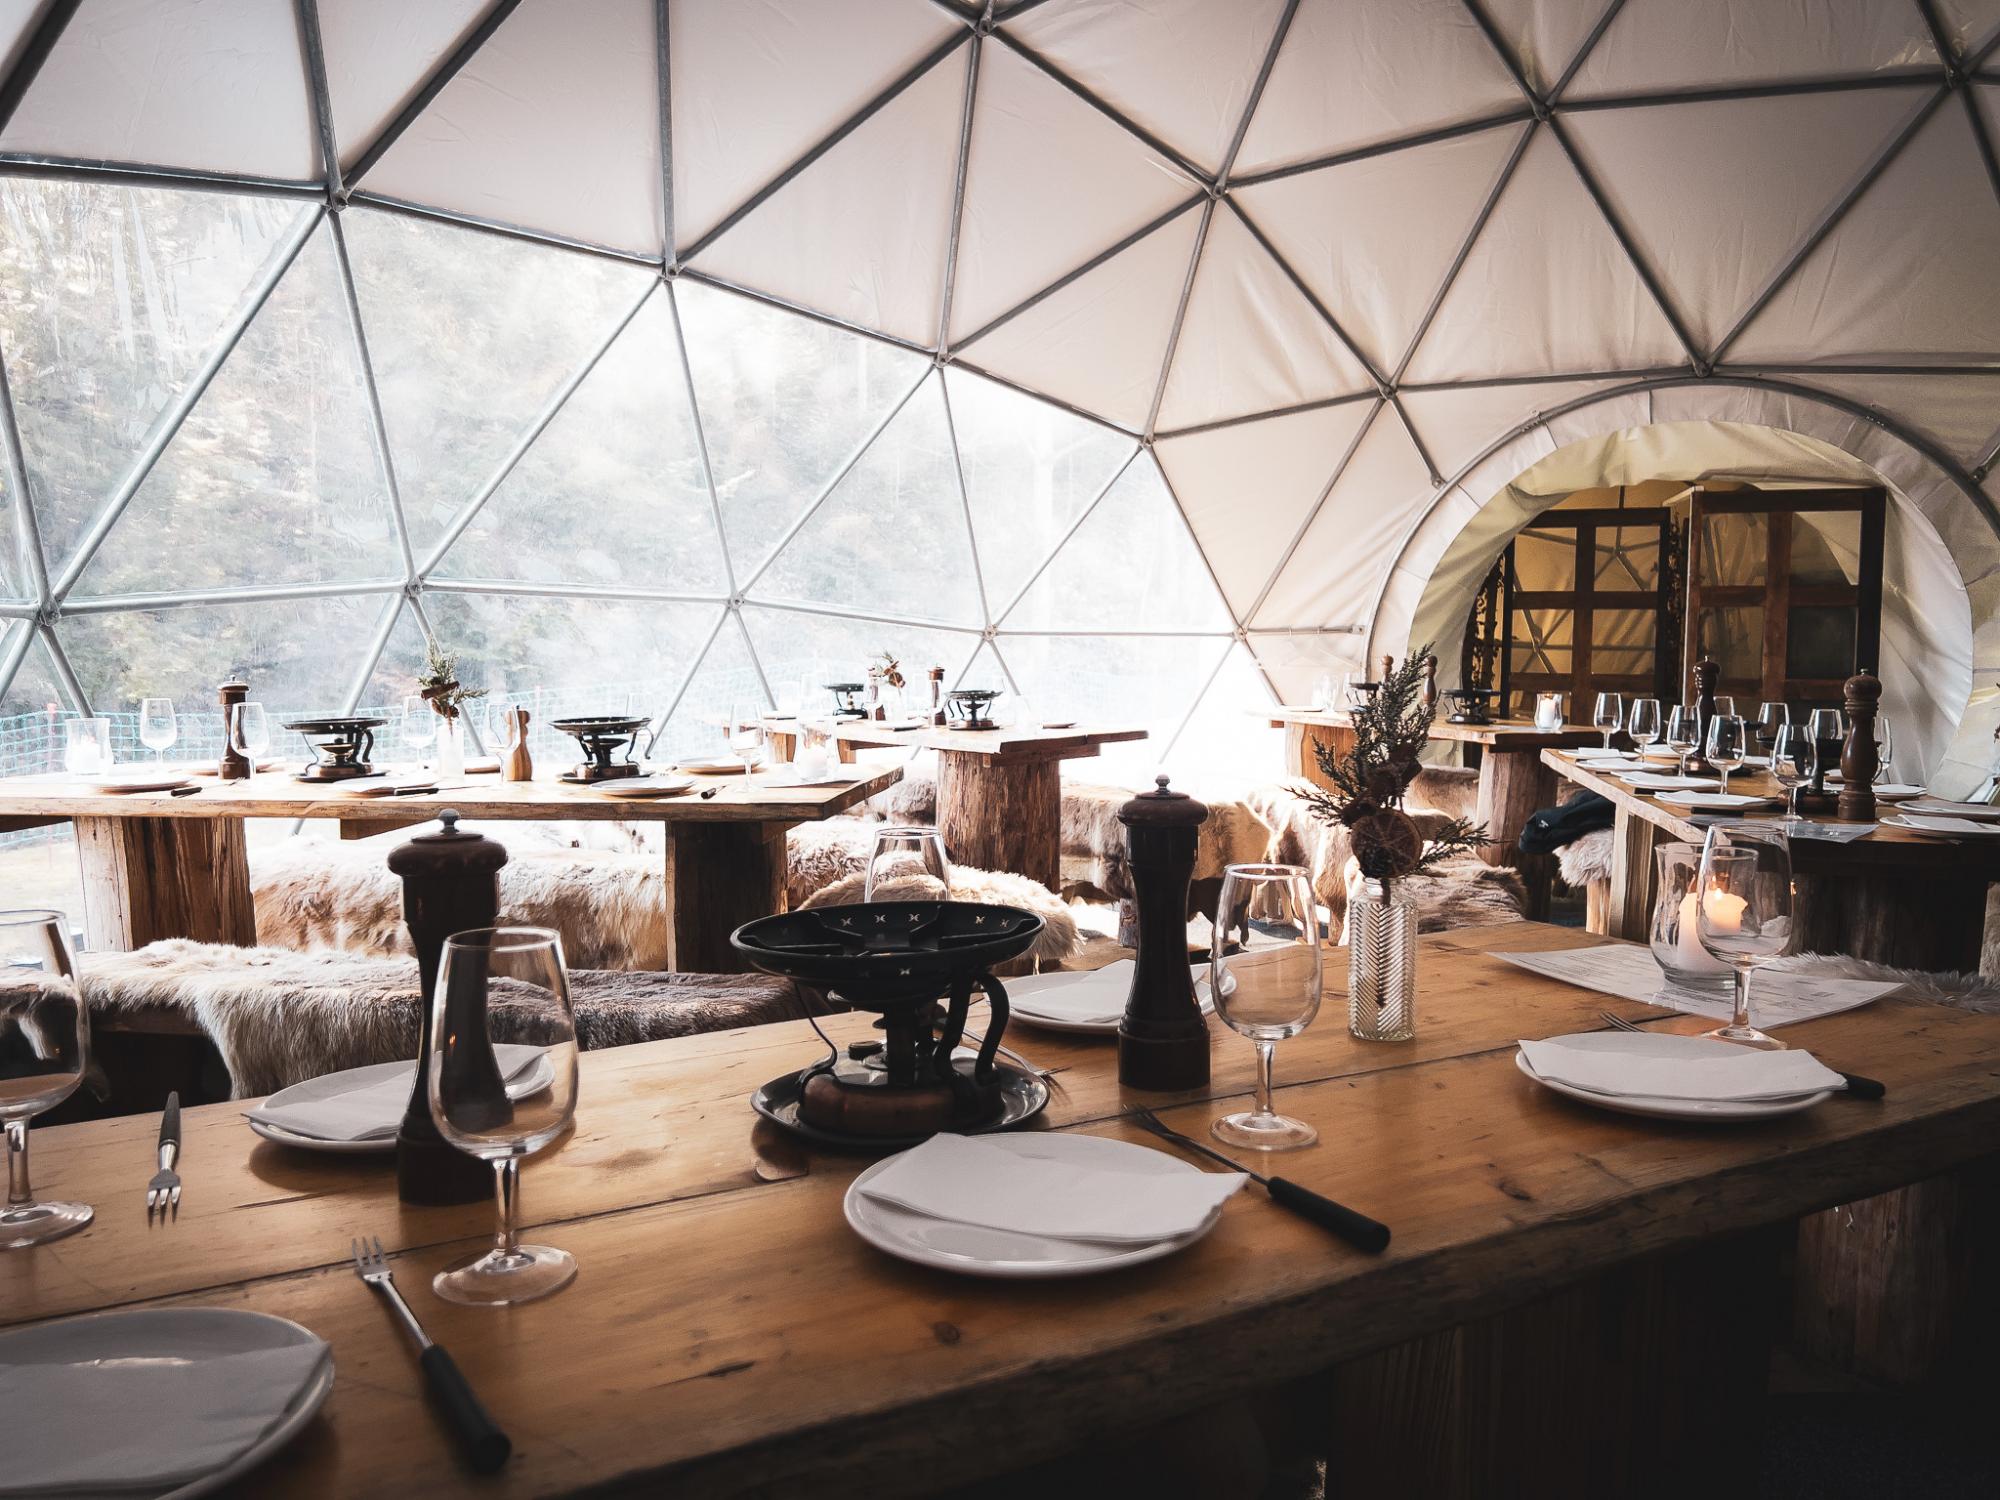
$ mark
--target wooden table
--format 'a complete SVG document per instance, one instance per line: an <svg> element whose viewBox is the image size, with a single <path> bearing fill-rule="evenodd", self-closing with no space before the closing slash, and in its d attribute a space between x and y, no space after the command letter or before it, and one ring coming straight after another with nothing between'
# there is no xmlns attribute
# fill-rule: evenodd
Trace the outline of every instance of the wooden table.
<svg viewBox="0 0 2000 1500"><path fill-rule="evenodd" d="M1979 970L1988 884L2000 879L2000 839L1938 839L1879 824L1872 833L1849 843L1800 838L1790 843L1795 878L1794 951L1844 954L1903 967L1973 973ZM1553 773L1608 798L1616 809L1613 876L1603 924L1610 935L1645 941L1653 909L1658 843L1678 840L1701 844L1708 822L1641 792L1614 775L1590 769L1572 755L1552 750L1542 756ZM1781 788L1766 771L1747 767L1730 775L1730 790L1774 798L1772 807L1747 814L1753 822L1782 822ZM1893 804L1880 803L1878 813L1893 811ZM1839 821L1828 815L1815 815L1815 821Z"/></svg>
<svg viewBox="0 0 2000 1500"><path fill-rule="evenodd" d="M1678 1127L1585 1109L1535 1087L1514 1068L1514 1040L1601 1026L1600 1007L1682 1031L1707 1025L1525 974L1490 953L1592 941L1573 931L1522 923L1424 938L1420 1033L1410 1045L1360 1044L1342 1026L1344 955L1333 954L1319 1023L1279 1049L1280 1107L1319 1124L1321 1145L1283 1157L1282 1171L1386 1220L1396 1236L1385 1256L1365 1257L1248 1191L1230 1200L1214 1233L1184 1253L1124 1274L1042 1283L980 1281L916 1268L873 1251L844 1227L840 1202L859 1160L805 1154L806 1176L762 1182L753 1170L751 1088L822 1053L808 1025L791 1023L585 1054L575 1133L522 1174L526 1234L572 1251L582 1269L573 1287L549 1300L502 1311L445 1306L428 1291L429 1276L491 1231L486 1207L401 1208L384 1165L290 1152L255 1140L230 1104L188 1111L179 1221L148 1230L139 1202L158 1122L146 1115L37 1131L37 1190L97 1205L93 1226L51 1248L0 1255L0 1325L110 1307L182 1303L254 1308L296 1319L331 1341L339 1377L323 1416L254 1482L259 1496L651 1494L920 1494L1064 1453L1076 1445L1436 1333L1663 1255L1692 1251L1948 1168L1990 1148L2000 1124L2000 1018L1892 1000L1790 1029L1788 1036L1887 1082L1884 1103L1842 1102L1745 1130ZM1120 1114L1143 1101L1196 1134L1251 1090L1254 1049L1216 1026L1213 1085L1198 1095L1143 1096L1120 1090L1108 1042L1018 1029L1008 1038L1063 1081L1040 1127L1146 1141ZM350 1235L380 1234L418 1314L453 1353L516 1444L500 1476L469 1476L428 1408L405 1338L345 1263ZM1608 1351L1645 1390L1628 1441L1648 1441L1681 1389L1638 1348ZM1715 1450L1717 1370L1687 1374L1696 1453ZM1537 1493L1579 1493L1561 1468L1590 1445L1554 1445L1535 1460ZM1522 1385L1511 1399L1553 1419L1590 1419L1564 1395ZM871 1034L866 1017L832 1020L836 1040ZM1725 1275L1698 1288L1711 1304L1736 1281Z"/></svg>
<svg viewBox="0 0 2000 1500"><path fill-rule="evenodd" d="M785 910L787 828L837 814L899 781L902 771L894 766L874 769L856 782L822 788L766 789L741 776L697 777L698 789L719 788L715 796L624 799L552 779L513 783L482 775L419 797L366 798L296 781L288 772L263 772L252 780L224 783L201 778L197 795L103 793L55 778L0 780L0 831L69 820L74 824L82 870L85 933L91 948L129 950L168 936L248 945L256 941L244 831L245 818L330 818L340 820L342 837L355 838L421 824L452 807L467 821L528 820L657 821L667 832L668 968L691 972L738 972L743 967L729 945L730 932L744 921Z"/></svg>
<svg viewBox="0 0 2000 1500"><path fill-rule="evenodd" d="M1478 747L1480 754L1476 820L1486 826L1492 841L1479 852L1488 863L1519 868L1528 889L1528 915L1540 919L1548 915L1555 864L1552 856L1522 854L1517 843L1529 816L1557 802L1557 778L1540 760L1543 750L1602 744L1602 731L1568 723L1556 730L1544 730L1525 720L1498 720L1486 725L1451 724L1440 718L1433 721L1430 740ZM1332 790L1332 784L1318 766L1317 747L1324 745L1336 756L1345 755L1354 743L1351 722L1345 711L1282 709L1270 719L1273 726L1286 729L1285 759L1290 773Z"/></svg>
<svg viewBox="0 0 2000 1500"><path fill-rule="evenodd" d="M969 732L928 726L902 731L868 720L834 721L829 730L840 746L867 746L933 750L938 753L937 824L950 860L978 869L1008 871L1027 876L1054 890L1060 886L1060 762L1098 756L1103 745L1147 739L1147 730L1132 728L1001 729ZM791 736L774 731L774 753L787 757Z"/></svg>

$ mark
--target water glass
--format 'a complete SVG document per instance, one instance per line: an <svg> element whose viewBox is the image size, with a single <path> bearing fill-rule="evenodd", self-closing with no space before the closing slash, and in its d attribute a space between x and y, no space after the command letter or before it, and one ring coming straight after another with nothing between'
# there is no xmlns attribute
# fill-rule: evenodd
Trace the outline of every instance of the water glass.
<svg viewBox="0 0 2000 1500"><path fill-rule="evenodd" d="M1255 1042L1259 1061L1255 1108L1217 1119L1211 1131L1222 1143L1259 1150L1286 1150L1312 1145L1319 1138L1315 1126L1275 1113L1272 1101L1274 1052L1277 1042L1302 1033L1318 1013L1322 983L1322 943L1316 903L1307 870L1289 864L1249 864L1227 866L1217 908L1219 912L1258 911L1258 936L1279 935L1281 941L1231 947L1227 939L1228 921L1215 924L1211 952L1211 987L1217 1013L1230 1027Z"/></svg>
<svg viewBox="0 0 2000 1500"><path fill-rule="evenodd" d="M1663 733L1661 706L1658 698L1635 698L1631 704L1628 732L1642 753L1650 751L1660 740Z"/></svg>
<svg viewBox="0 0 2000 1500"><path fill-rule="evenodd" d="M7 1201L0 1213L0 1249L28 1248L75 1232L92 1222L93 1209L83 1204L35 1200L30 1183L28 1146L30 1118L60 1104L77 1088L88 1064L88 1019L67 936L67 918L53 910L0 911L0 1124L5 1127L9 1168Z"/></svg>
<svg viewBox="0 0 2000 1500"><path fill-rule="evenodd" d="M576 1274L576 1261L563 1250L517 1242L519 1161L553 1142L573 1122L577 1087L577 1041L568 978L559 935L545 928L499 927L456 933L445 943L432 1006L432 1048L424 1062L429 1108L442 1136L452 1145L495 1166L498 1224L493 1248L449 1266L433 1280L433 1291L446 1302L499 1307L545 1297L568 1285ZM543 1048L546 1084L519 1098L511 1098L495 1050L504 1043L527 1043Z"/></svg>
<svg viewBox="0 0 2000 1500"><path fill-rule="evenodd" d="M1601 692L1596 695L1593 725L1604 733L1604 748L1609 751L1614 735L1623 727L1624 709L1622 694L1615 692Z"/></svg>
<svg viewBox="0 0 2000 1500"><path fill-rule="evenodd" d="M830 774L835 757L835 748L830 728L826 723L801 719L796 743L794 769L799 776L808 780L822 780Z"/></svg>
<svg viewBox="0 0 2000 1500"><path fill-rule="evenodd" d="M1799 792L1814 780L1819 770L1819 746L1808 727L1786 721L1778 725L1772 744L1770 769L1773 779L1786 790L1788 818L1796 820L1799 815Z"/></svg>
<svg viewBox="0 0 2000 1500"><path fill-rule="evenodd" d="M1705 950L1734 969L1734 1005L1731 1023L1706 1034L1712 1038L1768 1050L1786 1046L1752 1026L1750 1008L1750 971L1787 952L1792 938L1792 874L1788 835L1780 825L1737 825L1711 827L1704 846L1698 888L1698 935Z"/></svg>
<svg viewBox="0 0 2000 1500"><path fill-rule="evenodd" d="M724 725L724 736L728 753L743 761L746 772L751 771L763 756L766 743L766 731L761 707L754 703L733 706Z"/></svg>
<svg viewBox="0 0 2000 1500"><path fill-rule="evenodd" d="M879 890L924 877L936 880L948 896L951 883L951 871L942 837L934 827L884 827L876 830L864 880L863 900L892 899L888 894L878 897Z"/></svg>
<svg viewBox="0 0 2000 1500"><path fill-rule="evenodd" d="M1781 728L1790 723L1789 706L1782 702L1763 702L1759 704L1755 722L1755 735L1759 744L1767 754L1771 753Z"/></svg>
<svg viewBox="0 0 2000 1500"><path fill-rule="evenodd" d="M156 761L163 763L165 750L172 747L178 740L177 720L173 700L163 697L149 697L142 700L139 717L139 737L143 745L156 751Z"/></svg>
<svg viewBox="0 0 2000 1500"><path fill-rule="evenodd" d="M428 700L419 695L408 695L402 701L400 713L399 732L401 742L415 753L420 765L425 760L428 749L435 744L438 736L440 719Z"/></svg>
<svg viewBox="0 0 2000 1500"><path fill-rule="evenodd" d="M1730 773L1743 764L1747 756L1748 729L1744 720L1737 716L1717 713L1709 722L1705 752L1706 759L1721 772L1721 792L1728 794Z"/></svg>
<svg viewBox="0 0 2000 1500"><path fill-rule="evenodd" d="M1688 757L1701 748L1699 710L1695 705L1681 704L1675 706L1669 711L1665 733L1665 743L1668 750L1677 756L1679 774L1686 775Z"/></svg>
<svg viewBox="0 0 2000 1500"><path fill-rule="evenodd" d="M230 747L247 760L250 774L254 776L262 759L268 755L272 744L266 709L260 703L244 702L232 705L229 712L228 735Z"/></svg>
<svg viewBox="0 0 2000 1500"><path fill-rule="evenodd" d="M70 775L85 776L96 775L109 770L113 763L111 749L109 720L99 718L80 718L67 721L65 728L64 768Z"/></svg>

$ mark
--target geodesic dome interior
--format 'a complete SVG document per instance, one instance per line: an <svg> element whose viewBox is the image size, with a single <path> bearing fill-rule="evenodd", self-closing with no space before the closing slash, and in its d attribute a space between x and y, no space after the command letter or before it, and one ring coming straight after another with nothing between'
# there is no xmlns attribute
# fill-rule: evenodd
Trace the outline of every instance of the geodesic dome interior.
<svg viewBox="0 0 2000 1500"><path fill-rule="evenodd" d="M1657 423L1727 423L1809 436L1892 488L1893 532L1942 559L1913 592L1943 590L1935 762L1975 763L2000 705L1974 685L2000 662L1993 468L2000 421L1999 0L163 0L0 0L1 711L126 707L146 693L204 706L232 672L272 705L320 711L396 702L432 638L459 652L469 680L568 710L635 707L682 735L715 704L849 675L874 652L1030 695L1045 710L1146 723L1150 761L1238 743L1254 707L1301 694L1319 673L1407 647L1437 564L1515 475L1565 446Z"/></svg>

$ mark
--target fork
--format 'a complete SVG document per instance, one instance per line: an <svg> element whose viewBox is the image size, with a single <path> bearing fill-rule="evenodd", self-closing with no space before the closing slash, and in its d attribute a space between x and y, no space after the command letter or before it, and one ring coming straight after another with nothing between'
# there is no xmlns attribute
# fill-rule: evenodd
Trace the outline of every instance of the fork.
<svg viewBox="0 0 2000 1500"><path fill-rule="evenodd" d="M157 1210L165 1218L170 1212L176 1219L181 1193L181 1180L175 1169L181 1149L180 1105L178 1091L169 1094L164 1110L156 1149L158 1169L149 1182L146 1196L149 1222Z"/></svg>
<svg viewBox="0 0 2000 1500"><path fill-rule="evenodd" d="M483 1474L495 1472L511 1455L511 1440L490 1416L448 1352L429 1337L396 1286L381 1240L352 1239L351 1250L356 1274L367 1286L383 1295L419 1349L419 1363L474 1471Z"/></svg>
<svg viewBox="0 0 2000 1500"><path fill-rule="evenodd" d="M1883 1099L1886 1095L1886 1087L1880 1081L1861 1075L1840 1072L1839 1076L1845 1081L1844 1092L1852 1098L1871 1101ZM1629 1032L1646 1034L1644 1028L1607 1010L1602 1010L1598 1013L1604 1021L1614 1029Z"/></svg>

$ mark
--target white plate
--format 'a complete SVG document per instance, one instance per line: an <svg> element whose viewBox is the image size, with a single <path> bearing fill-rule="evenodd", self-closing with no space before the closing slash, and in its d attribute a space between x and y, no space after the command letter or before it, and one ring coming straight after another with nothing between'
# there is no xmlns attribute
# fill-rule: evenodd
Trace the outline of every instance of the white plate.
<svg viewBox="0 0 2000 1500"><path fill-rule="evenodd" d="M1070 1241L937 1219L867 1197L863 1187L897 1158L893 1156L872 1164L851 1183L842 1205L847 1222L862 1239L887 1254L922 1265L969 1275L1009 1279L1036 1279L1087 1275L1151 1261L1173 1253L1205 1237L1220 1217L1219 1207L1200 1227L1184 1235L1144 1244ZM1058 1161L1098 1170L1164 1173L1202 1170L1162 1151L1101 1137L1036 1132L982 1136L984 1143L1030 1158Z"/></svg>
<svg viewBox="0 0 2000 1500"><path fill-rule="evenodd" d="M130 773L110 772L87 778L85 784L97 790L112 793L132 793L175 789L192 784L187 774L173 772L157 773L148 772Z"/></svg>
<svg viewBox="0 0 2000 1500"><path fill-rule="evenodd" d="M1889 783L1876 785L1873 789L1877 800L1904 801L1925 795L1926 788L1909 784Z"/></svg>
<svg viewBox="0 0 2000 1500"><path fill-rule="evenodd" d="M742 775L747 771L744 762L737 758L708 757L677 761L674 768L682 772L703 775Z"/></svg>
<svg viewBox="0 0 2000 1500"><path fill-rule="evenodd" d="M695 784L690 776L655 775L626 778L597 784L596 789L610 796L628 798L645 798L677 795L691 790Z"/></svg>
<svg viewBox="0 0 2000 1500"><path fill-rule="evenodd" d="M297 1083L269 1097L265 1105L288 1105L318 1101L337 1094L379 1083L397 1072L413 1068L409 1062L392 1062L344 1070ZM246 1116L244 1121L255 1134L274 1143L296 1149L327 1154L358 1155L392 1155L396 1148L395 1136L354 1141L335 1141L295 1134L277 1125ZM553 1068L545 1055L536 1066L506 1087L510 1099L521 1100L541 1091L553 1081Z"/></svg>
<svg viewBox="0 0 2000 1500"><path fill-rule="evenodd" d="M1960 817L1982 822L2000 821L2000 805L1955 802L1944 799L1926 797L1910 802L1898 810L1902 815L1915 815Z"/></svg>
<svg viewBox="0 0 2000 1500"><path fill-rule="evenodd" d="M1719 779L1644 772L1618 777L1634 787L1643 790L1715 790L1719 788Z"/></svg>
<svg viewBox="0 0 2000 1500"><path fill-rule="evenodd" d="M1115 1036L1119 1028L1119 1021L1087 1022L1038 1014L1031 1008L1035 994L1058 985L1041 985L1017 997L1015 987L1009 984L1010 1020L1038 1029L1069 1034L1104 1036ZM1206 972L1194 977L1194 986L1201 1013L1205 1016L1215 1013ZM1032 977L1045 980L1062 980L1073 976L1062 973ZM1080 978L1091 971L1077 971L1073 977Z"/></svg>
<svg viewBox="0 0 2000 1500"><path fill-rule="evenodd" d="M187 1307L126 1310L82 1316L0 1332L0 1364L70 1364L109 1359L215 1357L322 1341L308 1330L290 1320L243 1309ZM293 1441L319 1410L333 1386L336 1371L330 1354L314 1376L285 1400L282 1418L260 1439L226 1467L171 1490L124 1488L113 1491L64 1490L64 1500L136 1500L143 1496L167 1500L189 1500L208 1495L248 1473ZM105 1412L104 1423L116 1424L119 1413Z"/></svg>
<svg viewBox="0 0 2000 1500"><path fill-rule="evenodd" d="M1608 1110L1645 1117L1716 1123L1750 1121L1781 1117L1801 1112L1831 1097L1831 1089L1773 1100L1737 1101L1691 1100L1603 1094L1539 1075L1521 1052L1515 1054L1516 1067L1527 1077L1553 1092ZM1561 1039L1565 1045L1592 1049L1629 1050L1634 1034L1619 1031L1574 1034ZM1705 1040L1698 1038L1673 1037L1678 1042ZM1671 1037L1670 1033L1641 1033L1648 1036ZM1734 1044L1716 1041L1713 1047L1730 1047Z"/></svg>
<svg viewBox="0 0 2000 1500"><path fill-rule="evenodd" d="M1880 820L1884 825L1900 828L1919 835L1937 838L1971 838L2000 836L2000 825L1966 820L1968 826L1960 828L1923 827L1922 815L1907 815L1898 813L1885 816Z"/></svg>
<svg viewBox="0 0 2000 1500"><path fill-rule="evenodd" d="M1665 790L1655 793L1656 800L1672 805L1698 809L1736 810L1772 804L1778 799L1773 797L1708 791Z"/></svg>
<svg viewBox="0 0 2000 1500"><path fill-rule="evenodd" d="M439 784L435 777L410 776L400 777L381 776L323 783L325 789L347 795L366 798L382 798L420 791L434 790Z"/></svg>

